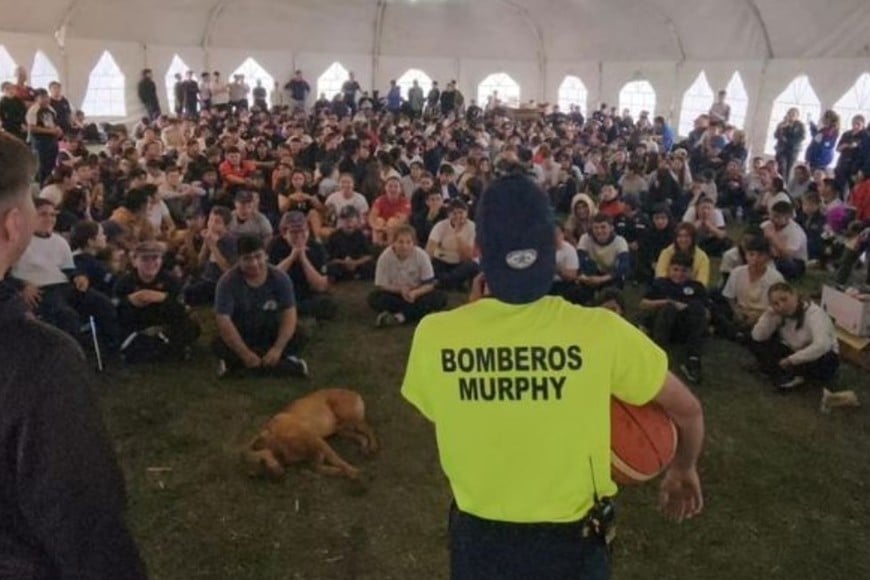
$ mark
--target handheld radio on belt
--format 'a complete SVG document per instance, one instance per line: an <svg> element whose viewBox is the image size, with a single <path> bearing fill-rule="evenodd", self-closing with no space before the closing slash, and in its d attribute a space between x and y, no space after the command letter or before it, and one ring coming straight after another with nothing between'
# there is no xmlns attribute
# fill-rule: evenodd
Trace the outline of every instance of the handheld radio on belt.
<svg viewBox="0 0 870 580"><path fill-rule="evenodd" d="M589 461L592 478L594 497L594 503L586 517L586 524L583 529L583 537L587 538L592 535L604 540L608 545L612 542L616 534L615 517L615 506L612 498L606 497L600 497L598 493L592 458L589 456Z"/></svg>

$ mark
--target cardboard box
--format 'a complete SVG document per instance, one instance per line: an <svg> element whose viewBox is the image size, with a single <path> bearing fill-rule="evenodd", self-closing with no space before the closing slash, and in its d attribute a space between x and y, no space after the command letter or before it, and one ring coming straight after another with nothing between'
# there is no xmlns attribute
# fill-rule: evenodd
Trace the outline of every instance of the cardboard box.
<svg viewBox="0 0 870 580"><path fill-rule="evenodd" d="M839 328L836 329L839 344L840 358L857 366L866 370L870 371L870 338L857 336L849 333Z"/></svg>
<svg viewBox="0 0 870 580"><path fill-rule="evenodd" d="M822 308L833 318L837 326L850 334L863 337L870 336L870 295L856 295L848 294L826 285L823 289L821 303Z"/></svg>

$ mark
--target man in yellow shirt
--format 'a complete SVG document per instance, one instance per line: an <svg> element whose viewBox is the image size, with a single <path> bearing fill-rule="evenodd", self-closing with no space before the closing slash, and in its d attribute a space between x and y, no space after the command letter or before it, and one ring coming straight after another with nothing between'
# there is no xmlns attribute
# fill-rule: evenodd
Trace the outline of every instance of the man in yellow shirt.
<svg viewBox="0 0 870 580"><path fill-rule="evenodd" d="M548 293L555 272L553 218L544 193L525 176L510 176L497 180L483 196L478 209L477 239L486 289L484 298L453 311L424 317L415 334L401 393L435 425L441 463L456 499L450 515L451 577L455 580L609 578L609 560L603 527L592 524L610 509L609 499L617 490L610 477L610 396L638 406L656 399L676 422L681 436L676 457L662 482L661 499L665 513L679 520L697 515L703 504L696 464L703 440L703 418L699 402L678 379L668 372L666 354L638 330L607 309L578 307Z"/></svg>

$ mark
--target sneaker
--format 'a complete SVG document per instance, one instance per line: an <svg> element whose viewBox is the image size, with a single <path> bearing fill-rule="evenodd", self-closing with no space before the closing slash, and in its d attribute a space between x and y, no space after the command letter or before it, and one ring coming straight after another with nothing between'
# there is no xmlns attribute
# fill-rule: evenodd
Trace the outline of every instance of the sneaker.
<svg viewBox="0 0 870 580"><path fill-rule="evenodd" d="M805 379L800 376L796 376L792 377L785 377L777 382L776 387L781 392L789 392L793 390L804 383Z"/></svg>
<svg viewBox="0 0 870 580"><path fill-rule="evenodd" d="M285 367L287 371L294 376L305 378L309 377L309 369L307 363L304 359L293 355L290 355L285 358Z"/></svg>
<svg viewBox="0 0 870 580"><path fill-rule="evenodd" d="M225 378L228 372L228 368L225 359L219 359L218 361L216 373L218 378Z"/></svg>
<svg viewBox="0 0 870 580"><path fill-rule="evenodd" d="M397 316L390 312L385 311L378 314L375 325L380 328L400 325L401 323Z"/></svg>
<svg viewBox="0 0 870 580"><path fill-rule="evenodd" d="M697 384L702 383L701 361L699 357L689 357L687 361L681 367L681 371L689 382Z"/></svg>

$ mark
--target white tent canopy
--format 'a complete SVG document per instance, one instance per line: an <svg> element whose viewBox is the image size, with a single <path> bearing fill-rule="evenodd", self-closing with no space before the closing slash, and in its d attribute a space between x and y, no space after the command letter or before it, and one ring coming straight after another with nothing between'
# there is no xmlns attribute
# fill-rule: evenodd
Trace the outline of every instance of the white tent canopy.
<svg viewBox="0 0 870 580"><path fill-rule="evenodd" d="M479 83L492 74L503 73L519 83L522 101L557 102L560 87L568 75L579 78L588 91L587 109L601 101L617 105L621 89L630 81L649 81L656 93L656 113L666 115L676 127L685 94L702 72L714 91L725 87L738 71L748 98L746 124L757 150L765 141L774 101L797 77L806 74L824 110L844 98L862 73L870 72L870 3L865 0L791 0L694 0L487 0L150 0L41 0L24 8L11 0L0 0L0 42L15 63L31 67L39 50L57 70L73 103L82 104L91 71L107 50L125 75L126 117L135 118L141 111L134 89L142 67L154 68L156 79L163 79L175 54L195 70L233 71L251 57L279 82L285 82L297 67L313 82L335 61L354 73L363 86L383 89L411 67L443 82L454 78L465 95L477 96Z"/></svg>

